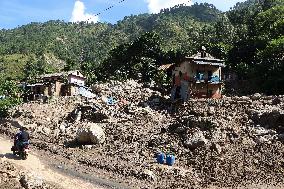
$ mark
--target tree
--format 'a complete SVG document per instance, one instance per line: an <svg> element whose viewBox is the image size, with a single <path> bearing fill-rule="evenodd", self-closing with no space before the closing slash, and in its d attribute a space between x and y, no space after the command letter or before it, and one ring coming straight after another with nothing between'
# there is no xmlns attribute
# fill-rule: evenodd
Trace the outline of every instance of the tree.
<svg viewBox="0 0 284 189"><path fill-rule="evenodd" d="M160 62L159 62L162 51L160 47L160 41L159 36L155 33L147 32L141 36L132 43L127 43L119 46L111 51L109 58L105 60L104 64L100 67L103 74L102 77L108 78L119 79L126 79L131 78L136 79L141 77L142 81L150 81L154 76L157 72L157 67L159 66Z"/></svg>
<svg viewBox="0 0 284 189"><path fill-rule="evenodd" d="M6 80L4 81L0 81L0 117L4 117L8 116L8 109L22 102L22 100L19 96L21 95L21 91L20 89L14 81L10 80Z"/></svg>
<svg viewBox="0 0 284 189"><path fill-rule="evenodd" d="M280 38L272 40L267 46L266 48L258 53L259 58L261 62L257 67L257 72L260 73L264 73L259 75L262 77L259 79L262 87L262 90L269 94L283 94L284 92L284 36L281 36Z"/></svg>

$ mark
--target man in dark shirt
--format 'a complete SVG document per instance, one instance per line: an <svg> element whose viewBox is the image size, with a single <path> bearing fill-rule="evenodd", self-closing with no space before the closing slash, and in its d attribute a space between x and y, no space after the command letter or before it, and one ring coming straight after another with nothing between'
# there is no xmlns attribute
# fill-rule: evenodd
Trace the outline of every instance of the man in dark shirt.
<svg viewBox="0 0 284 189"><path fill-rule="evenodd" d="M21 127L20 132L16 134L15 139L16 137L16 147L19 151L20 146L25 143L29 143L29 139L30 139L28 131L27 133L27 128L25 127Z"/></svg>
<svg viewBox="0 0 284 189"><path fill-rule="evenodd" d="M30 138L29 135L28 131L27 133L27 128L23 127L21 134L19 136L19 141L22 142L28 142Z"/></svg>

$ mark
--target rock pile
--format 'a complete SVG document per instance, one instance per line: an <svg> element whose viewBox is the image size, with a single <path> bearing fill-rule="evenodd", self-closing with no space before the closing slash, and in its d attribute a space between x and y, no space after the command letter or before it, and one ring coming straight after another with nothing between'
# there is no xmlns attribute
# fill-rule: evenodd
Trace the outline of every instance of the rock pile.
<svg viewBox="0 0 284 189"><path fill-rule="evenodd" d="M235 187L240 184L257 183L283 183L284 147L283 143L284 137L283 123L284 96L264 96L260 94L240 97L225 97L219 100L207 99L194 99L174 107L168 102L168 98L148 88L144 88L142 84L130 80L126 82L112 82L105 84L94 85L92 88L98 97L91 100L86 100L82 98L61 98L47 104L30 103L19 106L11 113L14 117L29 125L31 129L33 138L42 141L35 145L55 154L59 154L80 164L85 170L100 169L111 172L130 184L138 183L140 188L205 188L210 185L225 187ZM155 159L156 154L161 151L176 155L176 163L174 167L156 164ZM100 145L86 149L69 148L66 143L74 140L76 137L84 143L100 143ZM54 143L53 147L45 145L45 142ZM171 114L167 110L171 108L177 111ZM103 126L98 129L97 125Z"/></svg>
<svg viewBox="0 0 284 189"><path fill-rule="evenodd" d="M56 186L45 183L43 179L38 177L36 174L27 172L21 171L12 164L2 159L1 158L0 165L0 189L18 189L22 188L27 189L54 189L58 188Z"/></svg>

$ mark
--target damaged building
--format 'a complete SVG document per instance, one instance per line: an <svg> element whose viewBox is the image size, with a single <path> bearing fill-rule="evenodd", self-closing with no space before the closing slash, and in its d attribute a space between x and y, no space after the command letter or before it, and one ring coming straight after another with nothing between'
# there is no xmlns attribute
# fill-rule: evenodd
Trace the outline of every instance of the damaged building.
<svg viewBox="0 0 284 189"><path fill-rule="evenodd" d="M76 71L63 72L57 73L47 74L40 76L40 80L41 82L33 84L30 84L26 85L26 89L30 92L32 97L29 99L37 98L37 96L51 96L55 97L62 96L70 96L79 95L91 97L92 96L85 86L86 77L79 71L75 70Z"/></svg>
<svg viewBox="0 0 284 189"><path fill-rule="evenodd" d="M171 93L172 99L177 99L181 98L185 101L189 98L222 98L222 89L223 85L222 78L222 70L225 66L223 60L215 58L208 53L203 46L200 51L196 54L189 57L185 57L183 61L173 66L172 77L173 75L173 87Z"/></svg>

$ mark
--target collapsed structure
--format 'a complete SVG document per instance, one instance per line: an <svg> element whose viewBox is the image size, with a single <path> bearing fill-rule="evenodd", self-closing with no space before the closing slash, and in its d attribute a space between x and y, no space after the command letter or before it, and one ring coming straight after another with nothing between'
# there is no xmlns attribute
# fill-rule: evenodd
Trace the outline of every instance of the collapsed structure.
<svg viewBox="0 0 284 189"><path fill-rule="evenodd" d="M172 67L173 71L172 70L173 78L173 86L171 94L172 99L176 99L181 98L185 101L189 98L221 98L222 94L222 87L223 83L221 78L222 72L222 68L225 67L223 62L225 61L215 58L208 53L203 46L199 53L189 57L185 57L181 63L176 64Z"/></svg>
<svg viewBox="0 0 284 189"><path fill-rule="evenodd" d="M284 168L283 164L284 144L284 96L266 96L259 94L240 97L224 97L220 99L191 99L179 106L179 111L173 114L168 113L165 105L168 99L160 93L149 88L144 88L143 84L130 80L125 82L114 81L107 83L98 84L92 87L97 97L91 100L78 97L61 97L52 99L47 103L35 102L22 104L10 110L10 116L23 123L30 131L34 147L44 151L47 157L56 157L55 164L60 160L61 164L72 168L76 166L76 171L83 171L91 175L97 175L103 178L118 180L132 186L139 188L206 188L219 187L236 188L240 185L246 188L257 188L249 184L282 184L284 180L283 176ZM155 156L161 151L167 153L175 154L176 164L172 167L156 163ZM17 130L13 121L4 121L0 129L0 133L7 133L12 136ZM79 137L86 133L91 134L90 140L97 144L77 146ZM117 99L117 103L110 103L106 100L109 95Z"/></svg>
<svg viewBox="0 0 284 189"><path fill-rule="evenodd" d="M29 99L32 100L37 97L34 96L52 96L56 97L63 96L68 96L81 95L87 97L93 97L93 94L86 89L85 85L86 77L79 71L78 70L74 70L74 71L55 73L51 74L47 74L40 76L40 83L30 84L29 84L25 86L28 91L30 91L30 94Z"/></svg>

